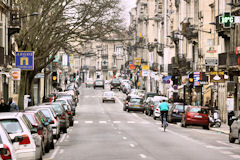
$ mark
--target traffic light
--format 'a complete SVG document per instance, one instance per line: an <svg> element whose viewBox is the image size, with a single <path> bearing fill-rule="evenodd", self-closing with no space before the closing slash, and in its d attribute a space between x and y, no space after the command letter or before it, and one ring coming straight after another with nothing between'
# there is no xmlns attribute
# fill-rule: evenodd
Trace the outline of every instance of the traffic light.
<svg viewBox="0 0 240 160"><path fill-rule="evenodd" d="M171 79L173 81L173 85L178 85L179 84L178 81L178 76L174 75L173 75Z"/></svg>
<svg viewBox="0 0 240 160"><path fill-rule="evenodd" d="M57 72L53 72L52 75L52 84L55 88L57 85L57 80L58 82L57 77Z"/></svg>
<svg viewBox="0 0 240 160"><path fill-rule="evenodd" d="M73 79L75 82L76 78L76 73L74 73L73 75Z"/></svg>
<svg viewBox="0 0 240 160"><path fill-rule="evenodd" d="M194 80L193 73L190 73L188 77L188 82L190 87L193 87L194 85Z"/></svg>

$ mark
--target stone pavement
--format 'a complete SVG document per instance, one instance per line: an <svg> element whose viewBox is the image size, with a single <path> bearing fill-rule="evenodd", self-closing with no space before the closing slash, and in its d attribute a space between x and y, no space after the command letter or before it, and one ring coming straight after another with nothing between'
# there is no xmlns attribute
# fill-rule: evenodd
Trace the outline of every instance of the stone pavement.
<svg viewBox="0 0 240 160"><path fill-rule="evenodd" d="M227 124L223 123L222 124L220 128L214 128L210 127L210 131L211 130L221 133L225 134L229 134L229 126Z"/></svg>

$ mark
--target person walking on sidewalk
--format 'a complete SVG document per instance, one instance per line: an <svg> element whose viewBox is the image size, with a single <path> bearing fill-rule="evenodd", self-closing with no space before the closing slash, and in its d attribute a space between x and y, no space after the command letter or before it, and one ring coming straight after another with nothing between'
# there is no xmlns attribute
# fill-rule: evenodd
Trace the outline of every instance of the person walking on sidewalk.
<svg viewBox="0 0 240 160"><path fill-rule="evenodd" d="M9 112L10 110L9 105L6 104L3 97L2 99L1 97L0 104L0 112Z"/></svg>
<svg viewBox="0 0 240 160"><path fill-rule="evenodd" d="M14 102L12 97L10 97L9 100L8 104L10 109L10 112L18 112L19 110L18 105Z"/></svg>

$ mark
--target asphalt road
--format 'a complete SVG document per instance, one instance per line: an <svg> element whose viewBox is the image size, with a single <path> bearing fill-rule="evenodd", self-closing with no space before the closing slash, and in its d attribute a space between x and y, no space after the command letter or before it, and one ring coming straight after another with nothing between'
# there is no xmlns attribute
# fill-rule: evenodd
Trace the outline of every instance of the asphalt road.
<svg viewBox="0 0 240 160"><path fill-rule="evenodd" d="M230 144L228 141L228 136L214 131L204 130L200 127L181 128L179 124L170 124L168 127L166 132L163 132L160 121L147 116L139 112L124 112L122 109L122 100L124 95L116 90L116 103L102 103L102 99L101 97L104 91L101 89L85 88L83 85L80 90L80 102L77 108L77 114L75 118L75 122L73 127L69 129L67 134L62 135L54 150L44 156L44 159L67 160L65 159L74 160L140 160L144 159L149 160L228 160L240 160L240 144ZM110 90L108 88L104 90Z"/></svg>

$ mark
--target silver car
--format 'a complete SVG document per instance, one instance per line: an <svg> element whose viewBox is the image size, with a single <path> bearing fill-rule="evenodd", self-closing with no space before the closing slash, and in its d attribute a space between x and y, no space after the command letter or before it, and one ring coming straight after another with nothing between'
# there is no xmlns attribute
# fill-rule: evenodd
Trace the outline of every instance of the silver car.
<svg viewBox="0 0 240 160"><path fill-rule="evenodd" d="M104 92L102 99L103 104L105 101L111 101L115 103L115 101L114 92Z"/></svg>

